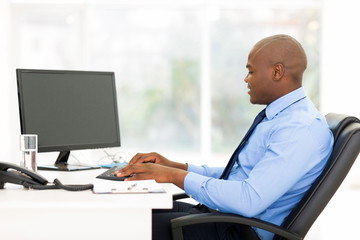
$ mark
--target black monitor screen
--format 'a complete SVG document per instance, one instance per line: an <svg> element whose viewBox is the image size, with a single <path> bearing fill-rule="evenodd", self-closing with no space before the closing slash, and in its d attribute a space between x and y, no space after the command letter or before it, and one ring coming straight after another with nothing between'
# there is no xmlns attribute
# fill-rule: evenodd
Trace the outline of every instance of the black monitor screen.
<svg viewBox="0 0 360 240"><path fill-rule="evenodd" d="M45 152L54 151L69 152L70 150L112 147L120 146L120 137L118 120L117 103L114 72L73 71L17 69L18 91L20 112L21 134L38 134L38 152Z"/></svg>

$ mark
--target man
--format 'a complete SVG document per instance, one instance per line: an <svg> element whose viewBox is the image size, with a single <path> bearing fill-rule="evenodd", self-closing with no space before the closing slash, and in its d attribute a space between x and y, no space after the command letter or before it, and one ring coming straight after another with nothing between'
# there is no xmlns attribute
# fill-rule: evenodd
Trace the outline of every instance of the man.
<svg viewBox="0 0 360 240"><path fill-rule="evenodd" d="M332 151L333 137L324 117L316 110L311 101L306 95L302 85L302 77L307 65L306 55L300 43L290 36L284 35L274 35L260 41L254 46L249 55L247 65L248 73L244 81L248 84L250 103L266 105L265 115L255 129L234 154L234 165L230 164L228 174L223 168L212 168L205 165L200 167L189 164L184 164L171 161L156 153L142 154L136 154L125 168L119 172L117 176L125 176L135 174L127 180L154 179L158 182L171 182L184 189L186 193L203 205L194 206L183 203L175 203L172 211L153 211L153 239L171 239L169 221L173 218L199 212L218 212L232 213L264 220L279 225L299 201L323 169L326 162ZM257 236L261 239L271 239L274 234L258 229L253 229L249 227L240 227L229 224L205 224L200 226L185 228L184 233L185 239L245 239L249 236Z"/></svg>

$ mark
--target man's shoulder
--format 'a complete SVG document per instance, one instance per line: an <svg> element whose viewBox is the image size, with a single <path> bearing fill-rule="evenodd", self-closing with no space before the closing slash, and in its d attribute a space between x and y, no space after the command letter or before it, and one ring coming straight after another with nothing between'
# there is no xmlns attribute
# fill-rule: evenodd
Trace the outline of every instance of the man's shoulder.
<svg viewBox="0 0 360 240"><path fill-rule="evenodd" d="M267 126L272 126L272 130L286 128L290 128L294 130L298 129L302 129L302 130L306 129L313 130L317 128L325 130L329 130L325 117L313 106L308 104L301 104L297 105L294 105L287 108L277 114L273 118L269 120L269 125Z"/></svg>
<svg viewBox="0 0 360 240"><path fill-rule="evenodd" d="M309 125L313 124L314 121L320 121L326 123L325 117L319 112L310 99L304 99L304 101L301 101L291 105L279 112L278 113L274 118L274 120L279 121L285 124L287 123L304 124Z"/></svg>

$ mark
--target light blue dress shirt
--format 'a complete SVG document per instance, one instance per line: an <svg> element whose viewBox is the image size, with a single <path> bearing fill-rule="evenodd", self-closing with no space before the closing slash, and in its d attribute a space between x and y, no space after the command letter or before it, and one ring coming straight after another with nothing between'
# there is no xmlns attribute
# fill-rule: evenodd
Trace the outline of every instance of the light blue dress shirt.
<svg viewBox="0 0 360 240"><path fill-rule="evenodd" d="M305 90L301 87L278 99L267 106L265 119L256 127L247 144L241 151L227 181L219 178L225 167L220 168L188 164L188 173L184 182L184 188L186 193L199 202L213 209L226 213L233 213L249 217L255 217L279 225L299 201L323 169L327 160L331 153L333 144L333 137L325 119L314 106L310 99L306 97ZM273 234L260 229L254 229L262 240L272 239Z"/></svg>

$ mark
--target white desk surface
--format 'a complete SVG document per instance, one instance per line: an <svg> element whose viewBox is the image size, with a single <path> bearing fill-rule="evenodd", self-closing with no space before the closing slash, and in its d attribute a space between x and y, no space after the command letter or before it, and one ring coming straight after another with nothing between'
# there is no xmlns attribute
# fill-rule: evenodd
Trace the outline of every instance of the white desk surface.
<svg viewBox="0 0 360 240"><path fill-rule="evenodd" d="M38 207L42 208L47 207L58 207L56 208L66 207L89 208L87 207L110 208L172 208L171 184L162 184L167 193L135 194L95 194L90 190L75 192L60 190L34 190L20 189L15 186L10 186L9 189L0 191L0 208L23 207ZM63 184L85 184L92 183L93 178L105 170L103 168L98 170L90 170L69 172L47 171L39 171L40 175L52 182L54 178L58 178Z"/></svg>
<svg viewBox="0 0 360 240"><path fill-rule="evenodd" d="M26 239L104 239L110 237L114 239L151 239L151 209L162 208L172 208L172 196L171 192L172 184L166 183L162 185L167 193L116 194L95 194L90 190L77 192L73 192L62 190L28 190L20 188L14 185L4 185L8 189L0 190L0 233L1 239L9 239L13 240ZM92 183L93 178L105 170L99 169L97 170L92 170L69 172L45 171L39 171L40 174L50 181L57 177L63 184L83 184Z"/></svg>

